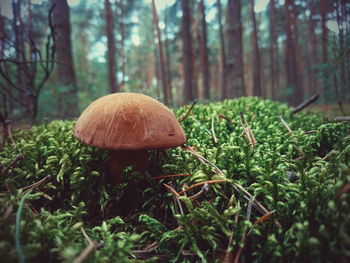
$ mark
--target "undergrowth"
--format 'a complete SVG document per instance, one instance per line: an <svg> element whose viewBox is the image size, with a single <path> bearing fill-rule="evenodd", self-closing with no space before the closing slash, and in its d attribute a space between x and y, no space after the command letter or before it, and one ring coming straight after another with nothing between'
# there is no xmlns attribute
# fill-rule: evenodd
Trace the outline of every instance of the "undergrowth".
<svg viewBox="0 0 350 263"><path fill-rule="evenodd" d="M148 173L140 174L129 168L123 173L122 184L116 186L108 184L103 174L103 165L107 157L105 151L87 146L76 140L71 133L75 122L67 121L57 121L16 132L14 136L15 146L9 141L0 153L1 166L0 191L0 257L3 262L71 262L92 242L90 253L84 258L84 262L206 262L268 262L346 262L350 260L350 146L349 125L345 123L329 123L320 115L301 113L293 115L288 107L282 104L256 98L243 98L205 105L196 105L186 119L181 123L187 136L186 147L151 153L151 165ZM189 107L183 107L174 111L179 118L187 113ZM179 196L175 195L190 186L195 186ZM158 178L165 175L190 175L165 178ZM167 191L170 187L176 191Z"/></svg>

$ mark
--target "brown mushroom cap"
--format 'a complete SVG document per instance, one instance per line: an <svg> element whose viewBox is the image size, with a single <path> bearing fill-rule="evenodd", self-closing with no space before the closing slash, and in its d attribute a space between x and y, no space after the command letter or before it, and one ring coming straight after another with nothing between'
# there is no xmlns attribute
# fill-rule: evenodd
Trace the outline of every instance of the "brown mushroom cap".
<svg viewBox="0 0 350 263"><path fill-rule="evenodd" d="M152 149L163 149L175 147L184 144L186 137L183 130L172 111L156 100L146 95L135 93L115 93L100 98L91 103L83 112L77 121L74 130L74 136L78 139L86 144L100 148L112 150L129 150Z"/></svg>

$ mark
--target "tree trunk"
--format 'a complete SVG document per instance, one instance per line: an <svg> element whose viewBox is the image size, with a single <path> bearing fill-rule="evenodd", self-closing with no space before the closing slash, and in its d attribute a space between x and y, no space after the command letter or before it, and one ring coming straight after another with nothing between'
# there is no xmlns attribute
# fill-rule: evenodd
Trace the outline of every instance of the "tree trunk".
<svg viewBox="0 0 350 263"><path fill-rule="evenodd" d="M269 25L270 53L270 97L274 100L276 100L276 92L278 87L279 82L278 59L278 47L276 29L275 20L276 22L276 15L275 0L270 0L269 11L270 11L269 18Z"/></svg>
<svg viewBox="0 0 350 263"><path fill-rule="evenodd" d="M221 60L220 67L220 71L221 75L220 80L221 78L220 85L220 99L222 100L226 98L227 98L227 91L226 82L227 78L226 73L226 67L227 69L226 60L225 41L224 37L222 21L222 13L221 0L217 0L218 16L219 31L220 47L220 62Z"/></svg>
<svg viewBox="0 0 350 263"><path fill-rule="evenodd" d="M287 83L287 87L289 90L288 102L292 105L298 105L303 99L303 91L300 79L300 74L298 68L298 55L297 46L298 44L295 11L294 13L295 8L293 0L286 0L285 6L286 28L287 37L286 50L286 63Z"/></svg>
<svg viewBox="0 0 350 263"><path fill-rule="evenodd" d="M117 79L117 75L116 54L116 44L114 30L114 17L113 12L110 1L109 0L105 0L104 4L105 8L106 31L107 41L107 47L108 75L109 87L110 93L114 93L119 91L119 89Z"/></svg>
<svg viewBox="0 0 350 263"><path fill-rule="evenodd" d="M202 46L201 51L202 49L201 64L202 74L203 94L203 98L209 100L210 98L210 80L209 59L209 54L207 40L207 28L206 19L205 6L203 0L200 0L199 5L201 16L202 38L201 44Z"/></svg>
<svg viewBox="0 0 350 263"><path fill-rule="evenodd" d="M254 0L250 0L251 6L251 11L252 27L253 27L251 39L252 40L253 54L253 96L257 96L260 97L262 96L261 79L261 63L259 47L258 40L258 32L257 25L254 8Z"/></svg>
<svg viewBox="0 0 350 263"><path fill-rule="evenodd" d="M227 75L227 98L234 98L246 95L244 82L243 59L242 32L241 11L241 1L233 0L228 0L226 21L227 25L227 48L228 46L227 55L227 67L226 71Z"/></svg>
<svg viewBox="0 0 350 263"><path fill-rule="evenodd" d="M155 2L156 1L152 0L152 8L153 18L154 30L156 31L156 35L158 40L157 47L158 45L159 62L160 70L160 77L162 85L164 100L164 104L169 105L170 90L167 84L166 67L165 69L166 66L164 58L162 41L157 12Z"/></svg>
<svg viewBox="0 0 350 263"><path fill-rule="evenodd" d="M193 52L192 47L191 24L191 11L190 6L188 0L181 0L182 12L183 12L182 23L182 54L183 52L182 58L184 78L184 98L183 103L186 104L194 100L193 83Z"/></svg>
<svg viewBox="0 0 350 263"><path fill-rule="evenodd" d="M328 13L328 11L327 0L320 0L320 9L321 23L322 35L321 33L322 39L322 63L323 65L327 65L329 61L328 60L328 29L326 25L328 18L327 19ZM324 100L330 96L331 89L329 87L331 84L331 80L328 74L324 73L322 89L323 89L323 98Z"/></svg>
<svg viewBox="0 0 350 263"><path fill-rule="evenodd" d="M167 84L169 88L169 95L170 105L172 105L172 107L174 102L173 100L172 89L172 85L171 80L172 82L171 71L171 61L169 48L168 29L168 21L167 10L165 10L164 17L164 22L165 26L164 30L165 36L165 45L166 63L166 68Z"/></svg>
<svg viewBox="0 0 350 263"><path fill-rule="evenodd" d="M119 24L120 34L120 55L119 55L121 62L121 68L122 78L119 84L118 83L119 89L123 90L123 86L125 85L126 69L126 62L125 43L126 34L125 31L125 5L124 0L115 1L117 6L120 10L120 16L119 20L120 20Z"/></svg>
<svg viewBox="0 0 350 263"><path fill-rule="evenodd" d="M56 45L57 71L58 84L64 89L62 93L61 91L62 101L58 103L62 103L62 110L61 117L66 118L70 118L76 116L78 112L78 102L76 80L73 62L71 39L71 31L70 20L69 7L66 0L51 0L52 5L56 5L55 6L52 16L52 20L55 31Z"/></svg>
<svg viewBox="0 0 350 263"><path fill-rule="evenodd" d="M316 27L314 18L315 14L314 1L310 0L308 1L309 11L310 9L309 21L309 31L308 33L311 41L309 43L310 48L309 51L310 63L310 67L309 71L310 73L308 77L309 77L309 89L310 93L314 93L318 90L318 86L317 81L315 74L315 69L311 68L313 67L319 63L318 61L317 54L318 47L317 46L317 40L315 32Z"/></svg>

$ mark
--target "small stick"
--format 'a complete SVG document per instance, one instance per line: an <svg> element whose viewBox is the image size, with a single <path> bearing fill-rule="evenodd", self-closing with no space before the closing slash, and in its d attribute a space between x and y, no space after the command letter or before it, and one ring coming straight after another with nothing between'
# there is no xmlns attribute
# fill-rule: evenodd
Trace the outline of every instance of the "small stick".
<svg viewBox="0 0 350 263"><path fill-rule="evenodd" d="M282 118L284 117L280 116L280 119L283 124L286 128L290 134L294 135L293 131L291 129L284 119Z"/></svg>
<svg viewBox="0 0 350 263"><path fill-rule="evenodd" d="M11 130L13 129L11 129L12 127L12 121L6 120L7 133L13 145L16 145L15 141L14 141Z"/></svg>
<svg viewBox="0 0 350 263"><path fill-rule="evenodd" d="M177 120L180 122L184 121L192 110L196 103L197 103L198 99L195 99L189 109L186 114L179 118L181 119Z"/></svg>
<svg viewBox="0 0 350 263"><path fill-rule="evenodd" d="M95 247L96 243L97 242L93 241L92 242L88 244L85 248L79 255L79 256L74 259L73 263L80 263L84 261L84 260L91 252Z"/></svg>
<svg viewBox="0 0 350 263"><path fill-rule="evenodd" d="M170 178L179 177L192 176L189 174L172 174L174 175L169 175L159 176L151 177L151 179L161 179Z"/></svg>
<svg viewBox="0 0 350 263"><path fill-rule="evenodd" d="M163 185L167 190L173 194L178 197L180 196L175 189L171 187L171 186L167 184L163 184Z"/></svg>
<svg viewBox="0 0 350 263"><path fill-rule="evenodd" d="M240 115L242 120L241 123L243 127L245 133L250 145L252 145L251 146L252 151L257 142L252 131L251 131L250 127L245 118L243 112L241 112Z"/></svg>
<svg viewBox="0 0 350 263"><path fill-rule="evenodd" d="M87 234L83 227L80 228L83 235L86 240L87 240L89 244L93 243L93 242Z"/></svg>
<svg viewBox="0 0 350 263"><path fill-rule="evenodd" d="M311 97L300 104L292 110L292 113L293 115L307 107L314 102L319 98L319 94L317 93L315 93L315 94L311 96Z"/></svg>
<svg viewBox="0 0 350 263"><path fill-rule="evenodd" d="M186 192L190 190L199 186L201 186L207 184L211 184L218 183L229 182L226 180L208 180L210 181L206 181L198 183L197 183L187 188L186 189L179 192L177 193L180 195L181 195Z"/></svg>
<svg viewBox="0 0 350 263"><path fill-rule="evenodd" d="M46 176L42 179L37 182L25 187L21 188L19 189L23 191L24 191L35 188L39 186L52 177L50 176L52 175L48 175Z"/></svg>
<svg viewBox="0 0 350 263"><path fill-rule="evenodd" d="M218 140L215 133L214 126L214 117L212 117L211 124L211 131L214 142L217 143L218 141Z"/></svg>

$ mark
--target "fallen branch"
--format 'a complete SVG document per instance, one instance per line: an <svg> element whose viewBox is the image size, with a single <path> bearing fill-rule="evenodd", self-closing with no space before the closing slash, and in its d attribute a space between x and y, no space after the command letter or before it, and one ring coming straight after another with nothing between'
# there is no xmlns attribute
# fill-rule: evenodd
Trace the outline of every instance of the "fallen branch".
<svg viewBox="0 0 350 263"><path fill-rule="evenodd" d="M317 93L316 93L313 95L308 99L303 102L299 105L295 107L292 111L292 113L293 115L307 107L314 102L319 98L319 94Z"/></svg>

